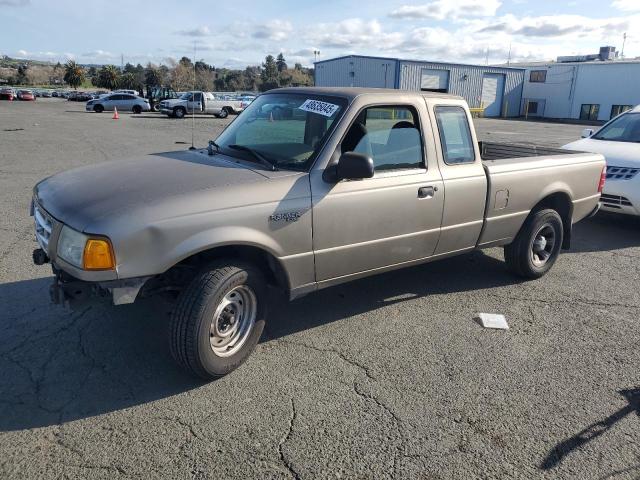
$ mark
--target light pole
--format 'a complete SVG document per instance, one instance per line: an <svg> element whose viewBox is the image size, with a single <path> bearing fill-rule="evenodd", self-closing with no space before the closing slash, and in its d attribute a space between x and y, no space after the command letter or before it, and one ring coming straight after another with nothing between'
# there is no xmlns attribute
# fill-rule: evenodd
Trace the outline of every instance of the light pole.
<svg viewBox="0 0 640 480"><path fill-rule="evenodd" d="M314 66L313 79L314 87L316 84L317 67L316 65L318 56L319 56L321 52L319 50L315 49L314 48L313 54L314 52Z"/></svg>

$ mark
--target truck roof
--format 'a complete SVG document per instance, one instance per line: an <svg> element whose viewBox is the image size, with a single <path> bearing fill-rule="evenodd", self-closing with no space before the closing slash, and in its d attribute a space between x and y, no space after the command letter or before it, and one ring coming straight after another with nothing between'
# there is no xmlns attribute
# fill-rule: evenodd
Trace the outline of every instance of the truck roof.
<svg viewBox="0 0 640 480"><path fill-rule="evenodd" d="M456 95L437 92L392 89L388 88L373 88L351 87L290 87L286 88L280 88L268 91L271 93L289 93L308 94L329 95L346 97L351 100L359 96L366 95L387 95L391 96L404 95L411 95L436 98L463 99L463 97Z"/></svg>

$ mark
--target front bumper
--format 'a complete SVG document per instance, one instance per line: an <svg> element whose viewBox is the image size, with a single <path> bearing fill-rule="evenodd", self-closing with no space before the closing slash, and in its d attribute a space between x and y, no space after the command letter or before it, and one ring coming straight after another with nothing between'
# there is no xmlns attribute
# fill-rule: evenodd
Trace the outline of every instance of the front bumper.
<svg viewBox="0 0 640 480"><path fill-rule="evenodd" d="M49 292L52 303L57 304L69 305L73 310L96 301L110 302L114 305L120 305L134 303L141 289L151 277L142 277L101 282L91 282L78 279L52 265L54 276Z"/></svg>
<svg viewBox="0 0 640 480"><path fill-rule="evenodd" d="M636 216L640 216L640 175L630 180L607 180L600 201L602 211L612 212Z"/></svg>

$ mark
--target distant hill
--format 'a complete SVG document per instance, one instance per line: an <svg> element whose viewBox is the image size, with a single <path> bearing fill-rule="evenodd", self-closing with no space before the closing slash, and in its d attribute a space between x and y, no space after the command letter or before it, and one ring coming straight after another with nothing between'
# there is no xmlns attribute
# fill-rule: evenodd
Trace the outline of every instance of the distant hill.
<svg viewBox="0 0 640 480"><path fill-rule="evenodd" d="M53 62L36 60L12 58L5 55L0 58L0 67L11 68L16 68L21 65L26 64L30 65L47 66L52 66L56 64Z"/></svg>

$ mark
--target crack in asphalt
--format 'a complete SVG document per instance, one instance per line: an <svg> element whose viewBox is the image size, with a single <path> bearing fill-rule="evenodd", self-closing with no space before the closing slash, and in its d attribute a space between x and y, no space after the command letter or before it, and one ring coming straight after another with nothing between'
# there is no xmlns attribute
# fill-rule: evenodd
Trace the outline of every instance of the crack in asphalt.
<svg viewBox="0 0 640 480"><path fill-rule="evenodd" d="M291 407L291 415L289 419L288 427L288 431L281 439L278 445L278 450L280 459L282 463L286 468L289 473L294 480L299 480L301 479L300 475L293 467L286 457L283 450L283 446L288 442L293 432L294 423L297 417L297 411L295 406L295 402L293 398L290 399Z"/></svg>
<svg viewBox="0 0 640 480"><path fill-rule="evenodd" d="M345 362L360 369L364 373L366 377L373 381L378 380L375 376L371 374L370 368L363 364L347 356L343 353L337 350L330 348L323 348L301 342L292 341L281 338L276 341L278 342L288 344L305 348L324 353L330 353L335 355L342 359Z"/></svg>
<svg viewBox="0 0 640 480"><path fill-rule="evenodd" d="M399 457L404 456L404 438L401 427L402 421L387 405L382 402L374 395L360 390L358 384L355 380L353 383L353 389L355 393L366 401L368 400L373 402L387 413L392 419L397 431L399 440L394 451L393 461L391 474L391 478L397 478L396 476L398 468L398 463Z"/></svg>

